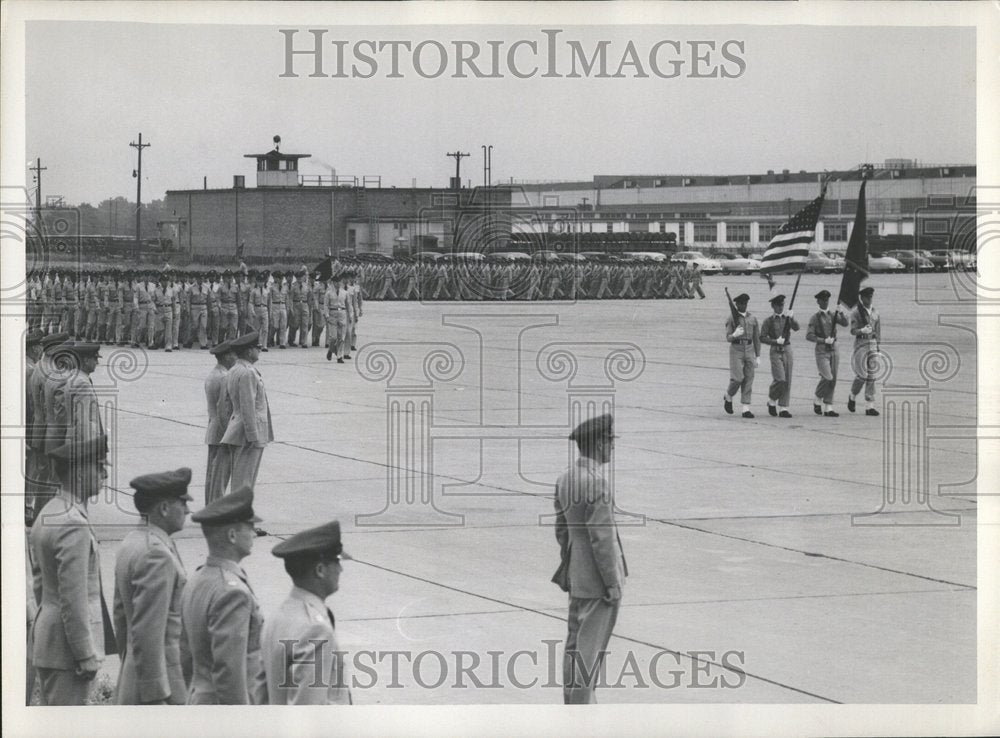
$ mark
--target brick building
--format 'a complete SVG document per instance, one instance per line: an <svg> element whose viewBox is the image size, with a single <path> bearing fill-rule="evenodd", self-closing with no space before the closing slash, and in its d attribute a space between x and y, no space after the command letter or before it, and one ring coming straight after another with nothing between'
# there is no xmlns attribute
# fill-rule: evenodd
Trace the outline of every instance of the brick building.
<svg viewBox="0 0 1000 738"><path fill-rule="evenodd" d="M321 257L326 254L377 252L387 254L425 250L481 250L485 241L495 248L504 248L510 237L509 219L497 216L511 205L511 189L506 187L463 189L439 188L382 188L380 177L306 176L298 174L298 161L310 155L280 152L278 136L272 151L244 156L257 162L257 187L246 187L244 175L235 175L232 189L167 190L166 204L172 218L161 224L161 237L171 239L175 249L193 256L235 254L242 243L246 257Z"/></svg>

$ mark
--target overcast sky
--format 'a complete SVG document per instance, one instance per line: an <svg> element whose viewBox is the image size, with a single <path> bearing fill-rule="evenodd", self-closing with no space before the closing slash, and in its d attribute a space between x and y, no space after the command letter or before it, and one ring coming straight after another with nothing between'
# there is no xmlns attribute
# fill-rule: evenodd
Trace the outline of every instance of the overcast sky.
<svg viewBox="0 0 1000 738"><path fill-rule="evenodd" d="M143 200L162 198L167 189L199 188L205 175L210 187L230 187L235 173L254 181L254 165L242 154L268 151L274 134L281 134L283 151L313 155L300 166L304 174L381 175L383 185L445 186L455 164L445 153L459 149L473 155L462 162L463 179L482 182L481 144L493 144L493 179L588 179L599 173L749 173L776 169L844 169L893 156L935 163L975 162L975 30L958 28L905 28L718 26L617 26L598 29L569 26L330 27L324 38L324 73L336 73L334 40L345 41L348 72L355 41L440 41L450 53L448 71L433 79L420 78L404 50L398 78L390 78L388 50L376 55L380 68L372 79L310 78L312 61L296 58L297 79L282 78L285 40L276 26L209 26L91 22L31 22L26 29L27 155L44 160L44 195L63 195L68 203L97 202L112 195L134 198L136 151L128 146L140 133L153 145L143 153ZM606 40L609 72L614 72L631 40L649 78L634 79L635 67L625 67L626 78L540 78L546 59L544 28L561 28L557 71L569 72L568 40L577 40L588 53ZM724 41L740 41L745 69L737 78L691 78L691 40L712 40L717 46L709 61L734 73L739 67L718 54ZM455 40L476 41L483 49L479 64L489 69L489 40L500 42L502 79L453 78ZM650 49L660 40L680 41L684 65L678 78L660 79L647 68ZM505 62L508 49L518 39L539 43L537 56L522 44L514 58L520 72L543 65L534 79L516 79ZM307 26L296 26L298 47L312 46ZM437 57L431 48L423 58L433 72ZM676 54L661 46L662 68Z"/></svg>

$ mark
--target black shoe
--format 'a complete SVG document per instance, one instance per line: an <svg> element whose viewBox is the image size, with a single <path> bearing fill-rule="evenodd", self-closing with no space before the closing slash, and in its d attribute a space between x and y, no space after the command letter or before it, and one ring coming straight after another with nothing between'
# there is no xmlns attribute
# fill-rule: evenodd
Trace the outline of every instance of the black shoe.
<svg viewBox="0 0 1000 738"><path fill-rule="evenodd" d="M165 348L165 352L169 353L173 350L170 348Z"/></svg>
<svg viewBox="0 0 1000 738"><path fill-rule="evenodd" d="M854 413L856 409L856 404L854 399L853 398L849 398L847 405L849 412Z"/></svg>
<svg viewBox="0 0 1000 738"><path fill-rule="evenodd" d="M769 404L768 407L768 412L770 416L775 417L779 414L778 413L777 410L775 406Z"/></svg>
<svg viewBox="0 0 1000 738"><path fill-rule="evenodd" d="M260 351L267 352L270 350L267 347L263 347Z"/></svg>
<svg viewBox="0 0 1000 738"><path fill-rule="evenodd" d="M751 419L755 417L754 415L751 411L747 410L742 413L742 417L744 418Z"/></svg>
<svg viewBox="0 0 1000 738"><path fill-rule="evenodd" d="M269 535L264 529L255 526L254 530L257 537L263 537Z"/></svg>
<svg viewBox="0 0 1000 738"><path fill-rule="evenodd" d="M326 360L329 361L333 358L332 357L333 354L332 350L328 350L326 354Z"/></svg>
<svg viewBox="0 0 1000 738"><path fill-rule="evenodd" d="M733 414L733 408L731 400L724 398L724 409L727 414Z"/></svg>
<svg viewBox="0 0 1000 738"><path fill-rule="evenodd" d="M305 343L299 345L300 348L308 348L308 347Z"/></svg>
<svg viewBox="0 0 1000 738"><path fill-rule="evenodd" d="M345 363L343 358L338 358L336 362L342 364Z"/></svg>
<svg viewBox="0 0 1000 738"><path fill-rule="evenodd" d="M287 348L287 346L285 345L280 345L279 348L283 350Z"/></svg>
<svg viewBox="0 0 1000 738"><path fill-rule="evenodd" d="M790 418L792 417L791 413L786 410L782 410L779 414L779 417L784 418Z"/></svg>
<svg viewBox="0 0 1000 738"><path fill-rule="evenodd" d="M878 416L880 415L879 411L873 408L869 408L865 411L866 416Z"/></svg>
<svg viewBox="0 0 1000 738"><path fill-rule="evenodd" d="M346 359L350 359L352 358L350 354L345 354L343 358Z"/></svg>
<svg viewBox="0 0 1000 738"><path fill-rule="evenodd" d="M818 415L822 415L823 413L821 405L813 404L813 409L815 414Z"/></svg>
<svg viewBox="0 0 1000 738"><path fill-rule="evenodd" d="M202 351L203 350L207 350L209 347L205 345L204 345L200 347Z"/></svg>
<svg viewBox="0 0 1000 738"><path fill-rule="evenodd" d="M832 411L827 411L823 413L824 418L825 417L839 417L839 413L836 412L831 410Z"/></svg>

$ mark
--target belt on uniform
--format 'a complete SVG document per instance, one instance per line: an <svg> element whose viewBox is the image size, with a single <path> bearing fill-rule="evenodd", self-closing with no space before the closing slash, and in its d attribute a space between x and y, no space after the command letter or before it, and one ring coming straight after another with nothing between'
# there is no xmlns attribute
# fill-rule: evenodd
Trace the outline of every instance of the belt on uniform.
<svg viewBox="0 0 1000 738"><path fill-rule="evenodd" d="M733 341L734 344L747 345L753 342L752 341L751 339L744 339L740 338L742 339L737 339Z"/></svg>

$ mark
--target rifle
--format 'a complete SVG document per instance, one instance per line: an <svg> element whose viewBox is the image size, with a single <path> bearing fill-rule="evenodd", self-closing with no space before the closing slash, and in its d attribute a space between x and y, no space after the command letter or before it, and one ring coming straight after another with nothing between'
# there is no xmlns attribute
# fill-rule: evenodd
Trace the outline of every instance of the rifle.
<svg viewBox="0 0 1000 738"><path fill-rule="evenodd" d="M728 287L724 288L724 289L731 312L731 316L734 324L734 330L740 323L740 314L728 291Z"/></svg>
<svg viewBox="0 0 1000 738"><path fill-rule="evenodd" d="M786 319L783 324L782 336L785 342L780 348L782 353L790 337L790 319ZM801 271L797 278L789 304L788 309L792 311L801 277Z"/></svg>

